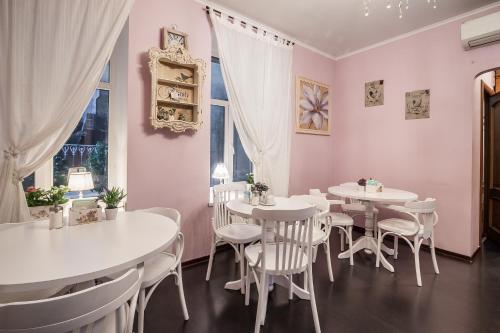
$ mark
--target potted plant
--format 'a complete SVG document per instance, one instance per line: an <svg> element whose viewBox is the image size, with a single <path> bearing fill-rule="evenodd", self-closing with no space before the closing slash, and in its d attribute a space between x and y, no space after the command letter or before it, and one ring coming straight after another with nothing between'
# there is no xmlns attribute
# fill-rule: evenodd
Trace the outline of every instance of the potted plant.
<svg viewBox="0 0 500 333"><path fill-rule="evenodd" d="M108 220L115 220L117 215L118 210L118 206L120 203L127 195L121 188L117 187L113 187L112 189L106 189L99 194L99 199L106 204L105 211L107 221Z"/></svg>
<svg viewBox="0 0 500 333"><path fill-rule="evenodd" d="M52 186L49 190L45 190L31 186L27 190L25 194L27 202L30 212L31 216L35 219L40 219L49 218L49 212L52 207L58 207L53 209L61 210L62 205L68 202L68 199L64 196L69 190L69 188L65 186Z"/></svg>

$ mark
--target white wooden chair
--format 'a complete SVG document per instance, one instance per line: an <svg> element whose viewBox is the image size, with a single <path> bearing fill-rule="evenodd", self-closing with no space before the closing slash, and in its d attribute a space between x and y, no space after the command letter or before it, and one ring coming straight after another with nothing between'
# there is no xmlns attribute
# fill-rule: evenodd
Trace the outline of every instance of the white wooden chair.
<svg viewBox="0 0 500 333"><path fill-rule="evenodd" d="M307 291L309 296L316 332L320 332L319 320L316 305L313 281L312 268L313 252L312 248L313 232L317 209L313 206L302 210L286 211L253 209L252 217L255 221L259 221L262 226L261 243L248 246L245 250L245 256L247 260L247 270L245 304L249 305L250 283L250 270L253 274L259 293L259 298L255 326L255 333L260 332L260 326L264 324L266 313L269 283L269 276L279 276L288 278L295 274L306 273L308 285ZM276 240L275 236L279 235L280 230L290 230L290 233L284 233ZM292 289L292 280L289 278L290 288L290 294Z"/></svg>
<svg viewBox="0 0 500 333"><path fill-rule="evenodd" d="M234 199L242 197L243 193L246 189L246 183L242 182L237 182L233 183L216 185L213 189L214 199L213 207L214 209L214 215L212 220L213 236L208 266L206 276L206 281L209 281L215 253L216 247L219 243L227 243L235 250L240 266L241 285L240 287L242 295L245 291L245 287L244 278L245 274L244 257L244 246L260 239L262 229L259 225L247 223L244 219L230 214L226 207L226 203Z"/></svg>
<svg viewBox="0 0 500 333"><path fill-rule="evenodd" d="M357 216L365 216L366 206L361 203L361 201L355 199L349 198L344 198L345 203L341 205L341 210L353 218ZM375 206L373 212L374 223L375 229L377 224L376 223L379 211ZM347 182L349 183L344 183L339 186L358 186L358 184L353 182ZM376 235L376 229L374 234Z"/></svg>
<svg viewBox="0 0 500 333"><path fill-rule="evenodd" d="M174 245L175 249L175 253L168 249L162 252L153 258L145 262L144 267L144 275L139 294L138 311L138 332L141 333L144 331L144 317L145 309L153 293L160 283L168 276L174 276L176 284L178 288L179 296L185 321L189 319L189 316L186 304L183 287L182 272L181 262L184 246L184 239L183 234L179 232L178 237ZM180 231L181 225L181 215L176 209L159 207L144 209L139 211L162 215L174 220L177 224ZM146 294L147 287L149 289Z"/></svg>
<svg viewBox="0 0 500 333"><path fill-rule="evenodd" d="M135 311L142 275L137 269L133 269L116 279L78 292L41 300L0 304L0 333L62 333L76 330L80 332L119 333L132 332Z"/></svg>
<svg viewBox="0 0 500 333"><path fill-rule="evenodd" d="M352 249L352 241L353 243L352 233L354 222L352 216L344 213L330 212L324 222L328 222L330 226L338 229L339 231L341 242L341 251L345 251L345 239L347 239L349 250L350 265L353 266L354 265ZM330 207L343 205L345 202L344 200L332 199L327 199ZM327 193L323 193L318 189L310 189L309 193L314 196L326 198ZM333 282L333 275L330 280Z"/></svg>
<svg viewBox="0 0 500 333"><path fill-rule="evenodd" d="M376 263L376 267L379 267L381 251L381 247L384 237L388 235L392 235L396 237L400 237L406 241L412 250L414 254L417 283L418 286L422 286L420 268L419 253L422 242L426 239L429 243L435 274L439 274L439 270L435 253L434 234L434 228L438 221L438 215L436 211L436 199L428 198L424 201L415 201L406 203L404 206L388 205L387 208L407 215L410 219L392 218L378 222L378 247ZM410 239L413 238L413 245Z"/></svg>
<svg viewBox="0 0 500 333"><path fill-rule="evenodd" d="M297 198L305 201L314 206L318 209L318 216L314 223L312 240L313 252L313 263L316 263L316 257L319 245L323 245L324 247L329 277L330 281L334 283L330 252L330 238L331 228L334 227L338 228L346 235L349 242L349 247L352 243L352 233L353 219L349 216L345 214L330 212L330 203L324 196L312 195L298 195L291 198ZM353 257L351 252L351 266L353 263Z"/></svg>

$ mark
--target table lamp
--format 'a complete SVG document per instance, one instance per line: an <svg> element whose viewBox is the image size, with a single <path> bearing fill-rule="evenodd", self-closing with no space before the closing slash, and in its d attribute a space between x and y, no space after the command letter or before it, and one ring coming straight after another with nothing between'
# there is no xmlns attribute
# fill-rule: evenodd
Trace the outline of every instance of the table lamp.
<svg viewBox="0 0 500 333"><path fill-rule="evenodd" d="M68 185L71 191L79 191L79 199L83 198L83 191L88 190L94 189L94 185L91 172L73 172L69 174Z"/></svg>
<svg viewBox="0 0 500 333"><path fill-rule="evenodd" d="M221 185L223 183L224 179L228 179L229 177L229 173L226 167L223 163L218 163L212 175L212 178L219 179Z"/></svg>

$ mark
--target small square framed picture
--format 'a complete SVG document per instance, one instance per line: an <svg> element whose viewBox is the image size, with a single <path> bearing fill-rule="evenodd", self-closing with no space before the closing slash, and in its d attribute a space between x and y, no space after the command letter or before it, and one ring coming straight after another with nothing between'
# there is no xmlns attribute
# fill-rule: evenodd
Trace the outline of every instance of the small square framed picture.
<svg viewBox="0 0 500 333"><path fill-rule="evenodd" d="M188 47L187 40L188 34L185 33L177 30L174 27L170 28L164 27L162 32L163 38L163 48L165 49L169 46L180 46L184 47L187 51Z"/></svg>

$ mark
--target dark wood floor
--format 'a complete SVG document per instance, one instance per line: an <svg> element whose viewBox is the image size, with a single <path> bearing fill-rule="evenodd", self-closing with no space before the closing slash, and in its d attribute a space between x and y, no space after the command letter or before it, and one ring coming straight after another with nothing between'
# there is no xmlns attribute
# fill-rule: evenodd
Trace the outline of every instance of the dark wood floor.
<svg viewBox="0 0 500 333"><path fill-rule="evenodd" d="M352 268L346 260L339 260L335 257L339 250L338 233L332 233L333 252L332 256L335 282L330 284L326 269L324 252L320 250L314 269L314 279L320 322L323 332L475 332L500 332L500 248L487 242L473 264L466 263L444 256L438 256L438 263L441 271L441 275L434 275L430 253L421 251L421 264L423 287L416 287L413 258L409 247L400 246L400 257L395 262L395 274L375 267L375 257L363 253L355 255L355 264ZM244 298L239 292L223 290L225 282L238 276L238 271L231 251L222 251L216 255L211 282L205 282L206 263L186 268L184 272L184 284L190 320L184 322L175 285L172 278L163 281L150 300L145 314L145 332L191 332L195 333L253 332L257 299L257 292L253 286L250 306L245 307ZM278 287L270 294L266 323L261 332L314 332L314 327L309 302L295 299L289 303L286 289Z"/></svg>

